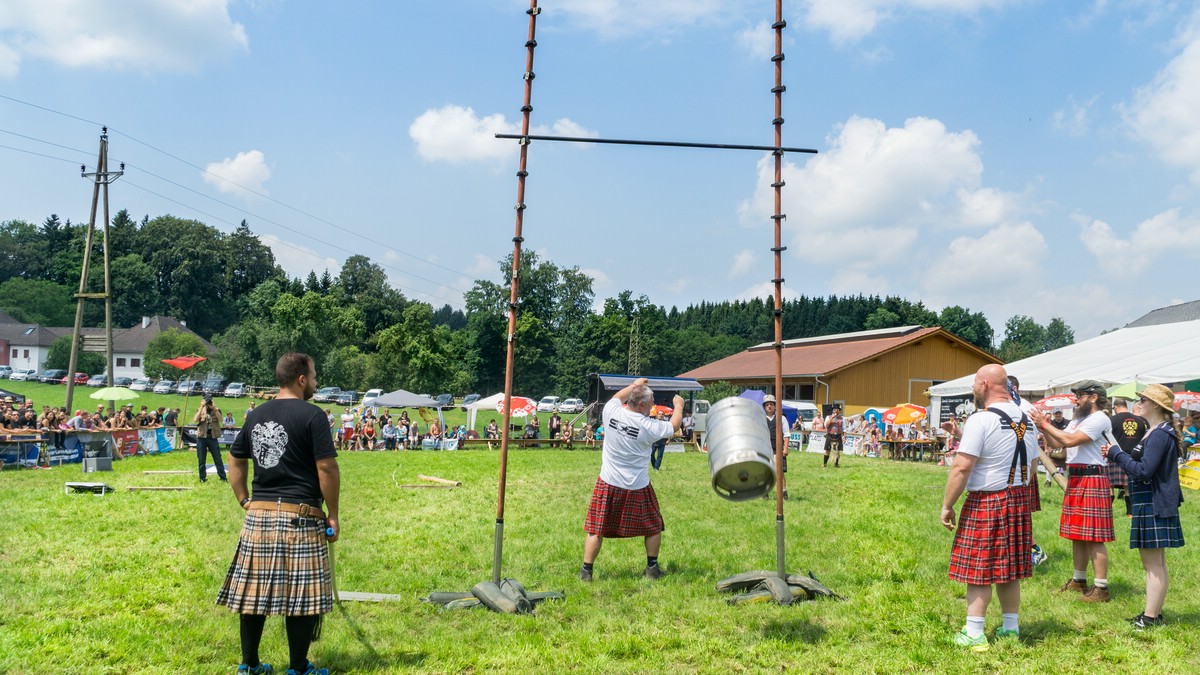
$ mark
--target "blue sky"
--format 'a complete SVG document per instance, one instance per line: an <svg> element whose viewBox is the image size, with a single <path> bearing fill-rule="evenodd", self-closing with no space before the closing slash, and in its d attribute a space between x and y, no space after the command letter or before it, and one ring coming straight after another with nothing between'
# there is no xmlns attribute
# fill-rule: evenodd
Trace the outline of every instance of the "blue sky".
<svg viewBox="0 0 1200 675"><path fill-rule="evenodd" d="M1147 0L809 0L785 2L784 145L818 148L820 155L788 155L784 193L786 294L896 294L937 309L955 303L987 314L999 336L1009 316L1063 317L1082 339L1123 324L1153 308L1198 297L1187 283L1200 252L1200 18L1194 3ZM409 297L459 307L474 278L498 279L497 261L512 251L517 147L491 134L519 129L528 0L303 3L278 0L133 0L102 4L80 0L3 0L0 17L0 218L87 220L91 192L77 164L94 165L100 124L110 126L110 165L127 162L126 175L110 190L113 210L196 218L229 232L244 217L292 275L337 268L351 254L368 254ZM771 294L771 160L764 153L534 143L530 150L524 244L560 265L581 267L595 278L598 301L627 289L667 306ZM773 141L772 1L766 0L545 0L538 25L532 122L542 133L770 145Z"/></svg>

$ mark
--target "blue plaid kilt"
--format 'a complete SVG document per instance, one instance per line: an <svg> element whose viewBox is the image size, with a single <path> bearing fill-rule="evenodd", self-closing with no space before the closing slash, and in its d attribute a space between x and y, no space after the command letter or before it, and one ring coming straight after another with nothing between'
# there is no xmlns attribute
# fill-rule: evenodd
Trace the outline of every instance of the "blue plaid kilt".
<svg viewBox="0 0 1200 675"><path fill-rule="evenodd" d="M628 490L610 485L598 478L594 489L585 520L585 532L607 538L617 538L647 536L663 532L664 525L656 495L652 485L636 490Z"/></svg>
<svg viewBox="0 0 1200 675"><path fill-rule="evenodd" d="M985 585L1007 583L1032 576L1032 559L1030 553L1033 543L1030 492L1024 485L991 492L970 492L961 510L952 548L948 576L952 580L972 585Z"/></svg>
<svg viewBox="0 0 1200 675"><path fill-rule="evenodd" d="M1072 465L1068 465L1068 484L1062 505L1060 520L1060 537L1073 541L1106 542L1115 541L1112 510L1112 493L1104 468L1100 467L1100 475L1081 475L1071 470Z"/></svg>
<svg viewBox="0 0 1200 675"><path fill-rule="evenodd" d="M1160 518L1154 515L1151 489L1149 483L1134 480L1130 482L1129 493L1132 514L1130 538L1130 548L1139 549L1174 548L1183 547L1185 543L1179 516Z"/></svg>
<svg viewBox="0 0 1200 675"><path fill-rule="evenodd" d="M333 610L332 578L325 532L325 520L310 518L304 519L293 513L275 510L253 509L247 512L235 554L216 602L239 614L301 616L325 614Z"/></svg>
<svg viewBox="0 0 1200 675"><path fill-rule="evenodd" d="M1118 463L1110 460L1106 466L1106 471L1111 488L1126 488L1129 484L1129 479L1128 475Z"/></svg>

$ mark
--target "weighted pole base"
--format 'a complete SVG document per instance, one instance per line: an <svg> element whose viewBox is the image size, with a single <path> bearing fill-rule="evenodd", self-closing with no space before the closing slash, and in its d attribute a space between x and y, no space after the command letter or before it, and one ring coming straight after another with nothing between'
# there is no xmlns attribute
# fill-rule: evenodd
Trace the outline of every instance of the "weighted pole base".
<svg viewBox="0 0 1200 675"><path fill-rule="evenodd" d="M512 614L531 614L536 605L547 600L565 600L565 593L558 591L528 592L516 579L504 578L498 585L490 581L479 582L468 592L432 592L427 598L422 598L422 602L440 605L446 610L457 609L473 609L479 607L486 607L499 613Z"/></svg>
<svg viewBox="0 0 1200 675"><path fill-rule="evenodd" d="M808 576L790 574L784 579L774 572L758 570L739 574L719 581L716 586L717 591L738 593L728 600L731 605L753 604L769 602L781 605L788 605L795 601L813 600L825 597L844 599L816 579L810 570Z"/></svg>

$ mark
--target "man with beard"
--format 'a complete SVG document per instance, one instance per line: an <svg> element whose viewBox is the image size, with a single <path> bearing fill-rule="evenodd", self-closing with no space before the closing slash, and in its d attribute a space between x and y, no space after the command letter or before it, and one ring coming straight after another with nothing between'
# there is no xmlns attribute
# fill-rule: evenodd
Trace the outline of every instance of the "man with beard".
<svg viewBox="0 0 1200 675"><path fill-rule="evenodd" d="M1115 539L1113 527L1111 489L1106 472L1103 448L1111 434L1111 421L1103 409L1107 404L1106 387L1094 380L1084 380L1071 390L1076 397L1075 415L1065 430L1058 430L1043 413L1035 410L1029 414L1044 434L1048 447L1067 447L1068 483L1060 517L1060 536L1071 541L1074 566L1073 577L1060 588L1060 592L1078 592L1083 602L1108 602L1110 598L1108 583L1108 559L1106 543ZM1094 585L1088 588L1086 575L1089 562L1093 567Z"/></svg>
<svg viewBox="0 0 1200 675"><path fill-rule="evenodd" d="M829 456L833 454L835 468L839 468L840 456L843 448L844 430L840 405L834 404L830 416L824 420L826 435L825 451L823 461L823 468L828 466Z"/></svg>
<svg viewBox="0 0 1200 675"><path fill-rule="evenodd" d="M242 661L237 672L252 674L272 673L272 667L259 659L259 646L267 615L284 615L290 655L290 671L300 675L328 675L328 669L318 669L307 660L308 648L319 632L321 616L333 609L332 574L326 542L335 542L340 536L339 512L340 474L324 411L308 402L316 390L314 363L309 355L292 352L281 357L275 366L279 394L250 415L231 448L230 477L234 494L246 512L238 546L217 602L240 614ZM253 499L246 485L249 459L254 459Z"/></svg>
<svg viewBox="0 0 1200 675"><path fill-rule="evenodd" d="M1031 577L1033 564L1029 553L1032 542L1031 493L1027 485L1037 480L1030 464L1038 449L1037 435L1021 408L1013 400L1004 368L991 363L978 371L972 388L978 412L970 417L962 429L962 440L950 471L941 512L942 525L955 532L948 577L966 584L967 615L965 628L953 638L955 644L976 651L987 651L989 644L983 630L994 584L1001 605L1003 625L996 630L996 638L1019 638L1020 579ZM968 493L956 526L955 505L965 489ZM951 421L942 426L948 433L957 434L958 426Z"/></svg>
<svg viewBox="0 0 1200 675"><path fill-rule="evenodd" d="M1132 454L1134 449L1142 440L1149 429L1146 419L1129 411L1127 400L1116 397L1113 401L1113 414L1111 418L1112 431L1121 450L1128 454ZM1119 497L1124 501L1126 516L1131 516L1130 504L1126 491L1129 485L1128 475L1117 462L1111 461L1107 465L1107 473L1113 492L1113 501Z"/></svg>

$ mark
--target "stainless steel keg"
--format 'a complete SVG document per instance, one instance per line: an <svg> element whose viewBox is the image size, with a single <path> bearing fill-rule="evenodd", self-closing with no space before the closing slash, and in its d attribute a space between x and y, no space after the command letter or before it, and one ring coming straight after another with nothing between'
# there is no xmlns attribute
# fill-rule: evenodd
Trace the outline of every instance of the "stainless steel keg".
<svg viewBox="0 0 1200 675"><path fill-rule="evenodd" d="M728 397L711 406L708 415L708 431L706 439L713 488L721 497L733 501L742 501L762 496L771 490L775 482L775 469L766 416L762 408L752 400L738 397Z"/></svg>

